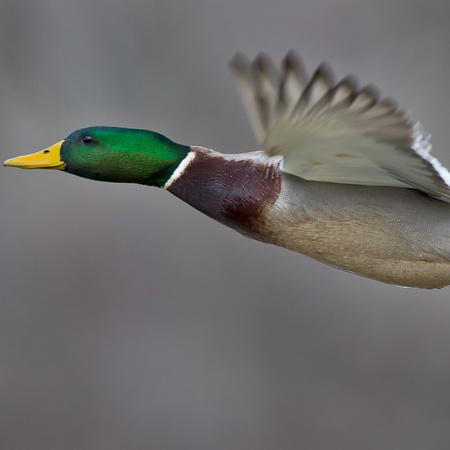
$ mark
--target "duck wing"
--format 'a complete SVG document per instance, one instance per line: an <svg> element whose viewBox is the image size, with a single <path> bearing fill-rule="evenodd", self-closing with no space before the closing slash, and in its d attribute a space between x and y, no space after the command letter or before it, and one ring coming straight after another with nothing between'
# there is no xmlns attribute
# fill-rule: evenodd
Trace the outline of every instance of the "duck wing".
<svg viewBox="0 0 450 450"><path fill-rule="evenodd" d="M268 156L283 156L282 171L308 180L334 183L415 188L450 204L450 173L437 159L430 155L429 135L423 131L419 123L412 120L408 112L400 109L394 100L382 97L373 86L360 87L351 75L336 84L330 67L323 63L309 79L297 54L292 51L287 54L279 70L268 57L261 53L252 63L240 53L231 60L230 65L255 134Z"/></svg>

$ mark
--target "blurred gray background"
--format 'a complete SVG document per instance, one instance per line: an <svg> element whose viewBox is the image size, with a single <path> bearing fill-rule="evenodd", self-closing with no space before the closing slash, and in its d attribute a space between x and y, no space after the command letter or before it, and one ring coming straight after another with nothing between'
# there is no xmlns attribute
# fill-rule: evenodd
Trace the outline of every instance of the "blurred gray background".
<svg viewBox="0 0 450 450"><path fill-rule="evenodd" d="M0 448L5 449L80 450L151 449L263 449L450 449L450 288L428 291L395 288L333 269L289 251L251 241L207 218L160 189L139 186L99 183L60 173L0 168ZM226 153L258 150L226 64L238 49L253 58L262 49L278 62L291 47L298 50L310 71L326 59L340 78L352 72L364 83L373 83L413 112L433 136L434 154L449 168L450 4L447 0L229 0L225 1L121 0L0 0L0 156L4 159L48 147L81 126L110 125L154 129L181 143L202 145Z"/></svg>

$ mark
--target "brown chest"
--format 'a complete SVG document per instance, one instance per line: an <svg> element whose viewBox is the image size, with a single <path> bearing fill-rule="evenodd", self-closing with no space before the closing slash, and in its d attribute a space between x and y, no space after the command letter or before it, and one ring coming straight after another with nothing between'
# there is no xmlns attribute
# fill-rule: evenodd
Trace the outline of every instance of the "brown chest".
<svg viewBox="0 0 450 450"><path fill-rule="evenodd" d="M195 155L182 174L170 184L167 190L206 215L232 228L249 237L263 241L267 240L263 235L264 226L263 219L263 211L274 204L281 192L281 175L277 164L270 164L267 159L254 157L246 158L228 156L206 151L196 151Z"/></svg>

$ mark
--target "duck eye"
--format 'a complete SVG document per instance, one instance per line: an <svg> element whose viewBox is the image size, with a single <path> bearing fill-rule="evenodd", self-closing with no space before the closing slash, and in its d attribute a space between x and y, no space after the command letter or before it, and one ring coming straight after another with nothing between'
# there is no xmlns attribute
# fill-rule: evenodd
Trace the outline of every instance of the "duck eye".
<svg viewBox="0 0 450 450"><path fill-rule="evenodd" d="M88 144L92 143L93 141L93 137L89 135L84 135L82 139L83 143Z"/></svg>

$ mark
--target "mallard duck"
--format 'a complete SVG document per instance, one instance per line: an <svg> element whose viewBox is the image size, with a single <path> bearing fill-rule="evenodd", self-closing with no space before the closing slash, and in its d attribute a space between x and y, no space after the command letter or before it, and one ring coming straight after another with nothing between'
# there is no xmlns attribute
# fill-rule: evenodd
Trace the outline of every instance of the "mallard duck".
<svg viewBox="0 0 450 450"><path fill-rule="evenodd" d="M261 54L252 63L238 53L230 64L255 134L264 150L240 154L222 154L203 147L177 144L161 134L146 130L109 127L90 127L75 131L63 140L43 151L7 160L4 165L28 169L40 168L60 170L83 177L101 181L135 183L163 188L208 216L250 238L296 251L329 265L386 283L408 287L439 288L450 284L450 172L431 155L428 136L416 122L391 99L383 99L371 85L360 89L352 76L334 84L331 70L323 63L308 80L302 64L294 52L289 52L278 69L267 56Z"/></svg>

